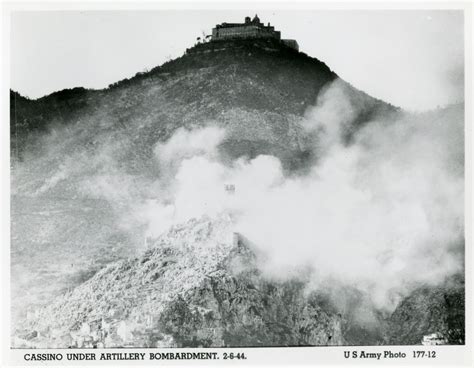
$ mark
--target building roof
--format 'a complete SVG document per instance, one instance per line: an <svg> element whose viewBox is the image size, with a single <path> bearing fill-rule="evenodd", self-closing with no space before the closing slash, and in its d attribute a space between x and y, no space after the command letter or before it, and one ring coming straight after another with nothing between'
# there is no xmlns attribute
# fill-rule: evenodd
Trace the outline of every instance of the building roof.
<svg viewBox="0 0 474 368"><path fill-rule="evenodd" d="M260 19L257 14L256 14L253 19L249 22L247 20L251 18L249 17L245 17L246 21L244 23L230 23L224 22L218 25L216 25L216 28L225 28L242 27L253 26L251 25L262 27L269 27L264 25L264 24L260 22Z"/></svg>

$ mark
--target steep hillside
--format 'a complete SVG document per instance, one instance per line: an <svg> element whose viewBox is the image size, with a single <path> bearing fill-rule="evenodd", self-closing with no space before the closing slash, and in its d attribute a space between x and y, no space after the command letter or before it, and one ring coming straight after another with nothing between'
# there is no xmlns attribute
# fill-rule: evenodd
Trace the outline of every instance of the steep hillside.
<svg viewBox="0 0 474 368"><path fill-rule="evenodd" d="M150 156L151 148L156 141L166 139L179 127L191 127L213 123L226 128L230 133L223 150L235 158L243 154L253 156L264 153L279 156L290 169L302 165L307 148L298 122L309 107L315 104L317 95L325 85L337 78L336 74L320 61L271 41L232 41L201 44L187 50L185 55L145 73L139 73L133 78L115 83L105 90L95 91L78 88L57 92L36 100L29 100L11 91L11 123L12 153L21 158L38 148L37 133L46 132L65 127L80 132L87 128L88 134L75 143L90 147L100 142L102 133L115 137L132 136L131 145L126 149L129 156L129 170L137 166L142 167L144 159ZM354 101L363 108L360 112L360 122L366 121L380 112L395 111L392 107L346 85Z"/></svg>
<svg viewBox="0 0 474 368"><path fill-rule="evenodd" d="M388 343L395 345L405 345L420 344L423 336L435 333L439 333L446 338L449 344L464 344L465 338L465 299L464 278L460 275L447 280L442 286L432 287L422 287L412 292L410 296L401 301L401 302L391 316L388 322Z"/></svg>
<svg viewBox="0 0 474 368"><path fill-rule="evenodd" d="M261 255L243 235L236 241L231 219L207 202L203 204L215 217L177 221L175 201L191 207L193 197L175 197L184 181L194 198L210 194L222 203L229 199L228 186L221 185L219 174L228 169L238 173L253 158L266 153L263 166L255 166L239 190L252 194L255 187L271 188L285 180L289 191L256 204L268 207L283 196L302 190L300 201L328 210L315 220L297 207L295 222L303 222L311 231L303 235L288 229L284 245L291 249L302 238L316 250L334 248L337 236L314 240L313 228L323 233L324 223L335 232L343 229L337 223L367 216L375 199L378 215L392 210L390 220L402 223L413 218L428 229L432 222L458 225L457 203L436 222L436 213L425 213L463 195L453 181L436 182L447 187L447 192L431 192L425 184L445 177L437 174L440 167L460 179L463 175L463 105L413 117L342 82L323 62L271 40L205 42L187 50L182 57L101 90L69 89L32 101L11 90L11 150L12 226L11 263L12 277L13 347L139 346L271 346L406 343L419 344L423 336L436 331L447 335L452 343L463 343L464 284L416 287L412 295L405 289L392 295L403 300L394 313L377 305L370 294L374 284L359 290L355 280L330 284L313 289L305 277L270 278L261 268ZM389 238L394 244L375 254L364 248L370 266L378 262L392 266L391 275L405 275L399 265L417 256L409 245L418 238L403 237L418 232L418 228L397 226ZM334 134L338 155L311 178L306 174L319 163L319 128ZM362 222L343 233L345 243L355 239L365 248L364 233L374 233L373 224ZM439 236L461 260L464 252L456 237L461 229L445 235L440 227ZM169 161L163 160L163 146L171 141L192 153L169 150ZM318 98L336 84L334 99L321 109ZM330 181L316 182L315 192L331 193L327 199L305 190L322 176L329 174ZM445 247L437 245L430 256L442 266ZM428 180L412 162L429 160ZM211 127L212 134L224 133L222 140L212 141L213 135L199 135L202 127ZM176 180L184 158L188 160L185 181ZM307 129L317 107L319 114L316 132ZM361 138L355 135L374 121L375 129ZM278 223L268 218L269 230L286 225L287 218ZM443 132L429 135L422 128L430 124ZM375 179L367 177L353 185L352 169L356 178L376 172ZM197 165L209 158L210 173ZM453 159L444 161L445 146L449 146ZM199 132L196 148L189 132ZM385 239L382 225L376 240ZM404 254L398 259L398 245L402 244ZM438 155L430 157L433 141ZM343 202L351 202L345 217ZM159 237L148 235L164 228ZM357 149L344 151L357 141ZM294 211L288 201L280 205ZM428 148L426 157L419 151ZM436 206L429 207L433 196ZM460 272L453 267L448 272Z"/></svg>
<svg viewBox="0 0 474 368"><path fill-rule="evenodd" d="M305 283L301 281L272 281L261 277L256 264L256 254L232 232L232 222L224 217L217 222L206 219L194 220L173 228L154 242L150 249L142 257L110 264L74 290L63 295L50 305L40 310L17 330L13 345L20 346L43 347L98 346L102 344L107 347L120 346L260 346L321 345L339 345L344 343L341 331L341 318L335 313L321 307L324 300L305 292Z"/></svg>
<svg viewBox="0 0 474 368"><path fill-rule="evenodd" d="M41 348L52 347L209 347L232 346L315 346L338 345L379 345L385 343L392 345L420 345L423 336L437 332L445 336L450 344L464 344L464 285L461 276L452 278L439 287L424 286L415 290L401 302L394 312L388 315L377 312L367 296L354 289L334 287L329 293L337 293L340 304L334 304L334 299L323 289L312 289L303 272L281 280L269 278L261 273L258 264L266 260L248 240L233 231L233 222L227 214L218 220L196 219L172 228L150 244L150 248L139 257L108 264L88 280L57 298L50 304L37 310L19 324L13 334L12 346ZM368 319L361 321L361 315Z"/></svg>
<svg viewBox="0 0 474 368"><path fill-rule="evenodd" d="M323 62L270 41L234 41L202 44L187 50L186 54L146 73L138 73L135 77L115 83L105 90L67 89L32 101L14 92L10 93L12 173L11 177L12 199L12 275L18 281L14 286L15 314L23 315L26 308L47 301L96 271L107 262L139 254L143 241L143 229L133 224L123 224L121 216L130 211L129 204L139 198L154 198L157 194L148 192L162 171L156 163L154 151L156 144L170 138L178 128L193 128L210 125L225 128L226 137L219 147L222 161L242 156L252 157L265 153L279 157L288 171L303 168L313 155L301 124L307 110L316 103L318 93L337 77ZM361 118L392 107L346 85L348 93L361 108ZM43 261L52 253L56 255L55 265ZM51 285L47 292L33 286L37 283ZM97 254L92 263L90 254ZM23 293L27 287L32 293Z"/></svg>

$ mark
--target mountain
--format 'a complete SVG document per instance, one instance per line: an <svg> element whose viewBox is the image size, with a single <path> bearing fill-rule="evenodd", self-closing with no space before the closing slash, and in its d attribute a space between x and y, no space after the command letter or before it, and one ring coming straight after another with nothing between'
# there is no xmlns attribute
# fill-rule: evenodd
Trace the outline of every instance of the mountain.
<svg viewBox="0 0 474 368"><path fill-rule="evenodd" d="M241 156L255 157L259 154L271 154L280 158L288 171L298 171L315 155L307 143L307 136L299 122L315 103L319 92L338 77L324 63L271 40L235 40L201 44L189 49L182 57L128 79L116 83L103 90L70 89L56 92L34 101L10 91L12 173L11 177L12 199L12 271L18 282L13 285L14 298L19 301L14 313L23 313L26 305L38 305L94 273L109 262L135 255L143 242L143 229L129 230L117 225L120 214L130 210L127 203L137 197L151 197L144 188L152 185L161 172L153 158L155 145L170 138L177 129L212 125L226 128L226 140L220 144L221 157L230 159ZM344 83L349 94L360 107L362 122L364 116L376 115L377 111L394 109L388 105L374 99ZM130 189L125 194L119 193L112 200L91 193L90 186L108 192L108 196L116 195L112 187L125 186ZM47 265L49 253L55 253L56 265ZM49 284L52 291L35 286ZM36 291L29 294L22 292L26 287Z"/></svg>
<svg viewBox="0 0 474 368"><path fill-rule="evenodd" d="M318 159L318 151L302 122L310 116L319 96L333 83L337 83L350 103L352 116L344 127L344 142L349 146L355 131L379 116L399 116L400 109L367 95L344 82L322 62L273 40L233 40L199 44L191 48L181 57L100 90L77 88L60 91L33 101L11 90L12 214L12 265L13 346L50 347L87 346L253 346L340 345L381 344L387 340L387 325L400 336L410 336L411 324L402 322L403 311L411 304L429 303L429 299L412 296L402 302L393 316L377 312L369 296L351 288L341 290L353 310L339 310L328 293L311 291L304 275L284 280L267 278L260 270L261 255L243 234L236 234L230 218L198 218L173 226L156 238L147 239L146 227L136 214L137 206L146 212L146 206L164 192L161 180L166 170L156 162L156 146L171 139L180 128L190 130L210 126L226 129L225 139L218 145L219 160L230 165L239 157L253 158L263 154L277 156L289 178L301 175ZM419 326L413 342L419 343L421 335L445 329L436 324ZM362 311L377 323L368 327L359 321L354 310Z"/></svg>
<svg viewBox="0 0 474 368"><path fill-rule="evenodd" d="M308 108L314 105L318 94L324 86L338 78L323 62L287 47L276 40L239 40L212 42L197 45L187 51L185 55L146 72L113 84L101 91L78 88L60 91L36 100L29 100L11 91L11 138L12 152L21 158L35 142L36 133L47 132L66 126L70 129L87 130L88 134L78 138L77 144L92 145L104 134L120 137L132 134L133 138L127 148L130 169L143 166L143 158L149 156L151 148L159 140L165 140L179 127L193 127L212 123L226 128L229 133L228 139L223 145L223 150L232 157L244 155L272 154L280 158L291 169L303 165L307 148L304 144L304 135L298 123ZM387 111L398 111L395 107L373 98L345 83L348 93L361 110L354 124L360 123Z"/></svg>

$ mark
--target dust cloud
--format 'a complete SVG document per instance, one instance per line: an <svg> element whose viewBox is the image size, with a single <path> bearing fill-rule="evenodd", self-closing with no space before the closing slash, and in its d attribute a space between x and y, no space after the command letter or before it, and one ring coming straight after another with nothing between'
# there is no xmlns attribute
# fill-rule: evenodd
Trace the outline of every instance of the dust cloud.
<svg viewBox="0 0 474 368"><path fill-rule="evenodd" d="M284 278L301 270L311 270L313 288L331 281L367 292L376 306L383 310L392 310L400 298L418 284L436 284L448 276L462 270L462 250L464 238L463 120L436 112L415 115L401 114L396 118L380 116L357 129L349 144L343 139L360 110L342 84L336 81L319 96L316 106L308 111L303 123L308 135L312 136L317 158L307 176L285 177L280 160L272 156L261 155L251 160L241 158L227 166L219 160L218 148L225 136L225 130L217 127L200 128L192 131L181 129L167 141L155 146L155 159L163 169L163 176L173 178L166 181L166 200L155 199L141 204L134 213L146 224L148 236L156 237L172 224L205 215L215 217L227 213L233 213L236 230L256 245L266 256L261 268L268 277ZM233 183L237 189L233 196L228 196L223 189L226 183Z"/></svg>
<svg viewBox="0 0 474 368"><path fill-rule="evenodd" d="M134 233L136 238L156 238L174 224L203 216L214 218L227 214L232 214L235 230L251 241L265 257L260 266L267 278L285 278L300 273L311 274L311 288L325 288L329 285L347 285L368 294L375 306L381 310L392 310L400 299L419 284L435 284L463 270L464 224L464 165L463 106L459 105L446 109L416 114L400 113L396 115L371 117L370 121L357 122L357 117L364 112L366 101L340 81L335 81L321 92L314 107L308 110L301 122L314 157L304 175L288 176L277 157L266 155L229 161L221 158L220 145L229 137L224 128L212 124L192 129L179 128L166 140L155 143L145 172L135 173L125 169L131 150L129 132L110 137L109 126L100 127L92 147L85 151L81 145L88 141L86 132L94 127L82 125L49 136L41 161L17 167L12 186L19 192L32 191L34 196L63 191L69 193L70 188L78 188L78 197L105 200L115 213L119 230ZM41 182L40 171L57 165L58 169ZM56 151L66 150L74 141L77 146L64 160ZM234 184L236 189L232 196L224 190L226 184ZM29 175L30 179L22 181L21 175Z"/></svg>

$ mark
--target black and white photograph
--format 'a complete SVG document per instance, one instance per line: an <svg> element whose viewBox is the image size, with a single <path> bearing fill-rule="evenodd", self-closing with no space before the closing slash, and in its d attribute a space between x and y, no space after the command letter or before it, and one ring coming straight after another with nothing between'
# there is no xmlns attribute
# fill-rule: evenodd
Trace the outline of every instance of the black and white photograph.
<svg viewBox="0 0 474 368"><path fill-rule="evenodd" d="M341 346L340 359L365 356L359 347L415 347L423 352L425 364L447 345L467 348L469 289L471 267L466 196L470 197L471 158L464 155L471 138L471 121L466 116L465 97L472 81L466 81L467 24L470 20L463 6L393 8L291 7L291 3L189 6L104 8L85 5L81 8L29 7L10 10L8 26L8 84L3 84L8 120L1 120L9 139L8 186L8 257L9 316L8 347L28 363L60 364L88 353L118 351L122 360L142 359L151 350L150 359L191 359L193 352L208 351L208 359L228 359L227 347L239 362L248 359L247 348L300 348L299 354ZM173 356L177 348L192 355ZM409 351L409 359L422 358Z"/></svg>

